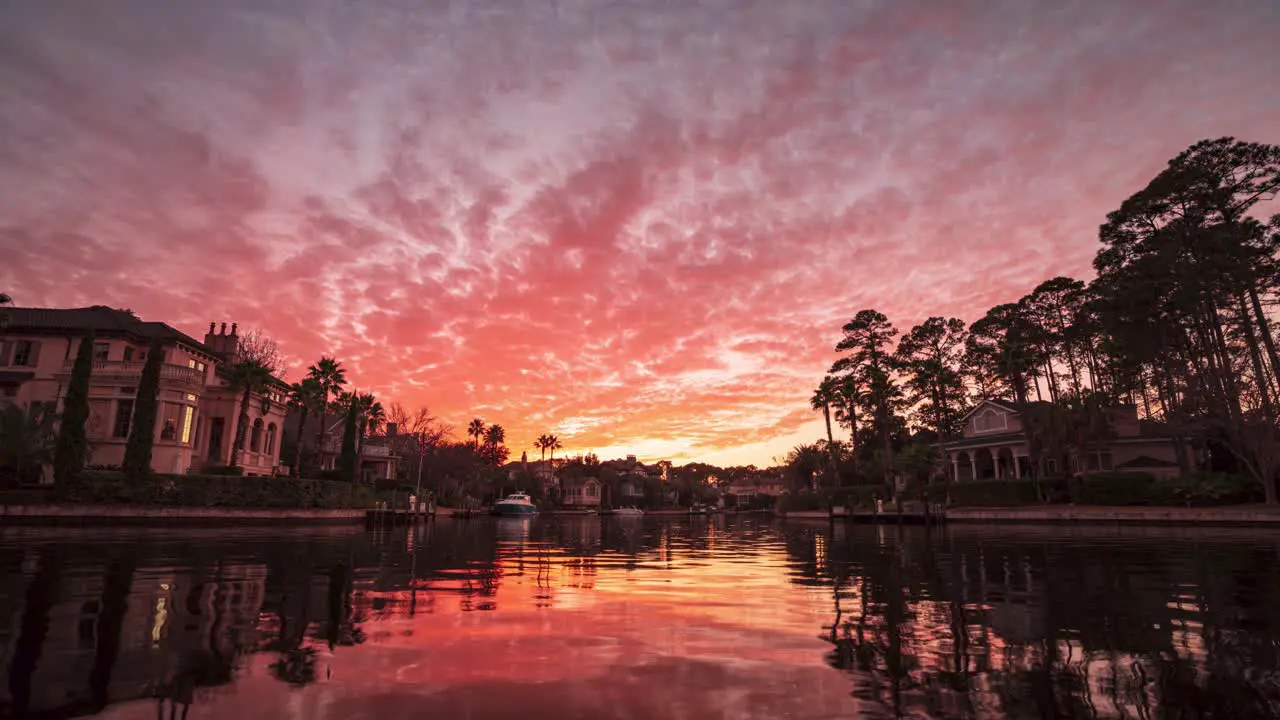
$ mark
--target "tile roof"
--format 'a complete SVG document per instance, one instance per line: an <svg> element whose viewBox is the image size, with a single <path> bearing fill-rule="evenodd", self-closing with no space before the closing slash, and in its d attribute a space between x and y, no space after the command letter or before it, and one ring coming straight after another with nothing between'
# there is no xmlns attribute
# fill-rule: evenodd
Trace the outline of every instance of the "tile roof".
<svg viewBox="0 0 1280 720"><path fill-rule="evenodd" d="M990 404L1016 414L1020 411L1014 403L998 398L985 398L979 402L964 415L961 419L962 422L966 420L985 404Z"/></svg>
<svg viewBox="0 0 1280 720"><path fill-rule="evenodd" d="M1141 468L1174 468L1178 467L1178 463L1143 455L1132 459L1124 463L1116 465L1116 469Z"/></svg>
<svg viewBox="0 0 1280 720"><path fill-rule="evenodd" d="M1014 432L1012 433L1006 433L975 436L951 441L944 444L944 449L957 449L975 446L979 446L996 443L1026 442L1026 434L1023 432Z"/></svg>
<svg viewBox="0 0 1280 720"><path fill-rule="evenodd" d="M5 309L9 320L5 329L7 333L32 332L84 332L90 330L105 336L122 335L148 341L159 340L183 344L211 355L217 355L214 351L202 343L162 322L142 321L130 312L99 305L89 307L65 309L16 307Z"/></svg>

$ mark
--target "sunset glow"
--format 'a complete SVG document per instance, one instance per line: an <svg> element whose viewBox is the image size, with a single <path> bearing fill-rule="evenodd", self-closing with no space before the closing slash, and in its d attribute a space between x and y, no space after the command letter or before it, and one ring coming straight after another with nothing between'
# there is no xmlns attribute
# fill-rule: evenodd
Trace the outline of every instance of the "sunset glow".
<svg viewBox="0 0 1280 720"><path fill-rule="evenodd" d="M20 306L112 305L201 337L211 320L260 329L279 340L294 380L322 353L341 359L354 386L410 407L427 405L462 437L473 416L504 425L514 460L542 433L557 432L567 453L761 465L824 432L807 399L833 359L840 326L862 307L876 307L903 330L933 314L973 318L1058 273L1087 279L1104 216L1191 142L1226 135L1273 144L1280 139L1280 15L1273 0L1160 0L1142 3L657 0L424 0L194 3L69 1L0 3L0 287Z"/></svg>

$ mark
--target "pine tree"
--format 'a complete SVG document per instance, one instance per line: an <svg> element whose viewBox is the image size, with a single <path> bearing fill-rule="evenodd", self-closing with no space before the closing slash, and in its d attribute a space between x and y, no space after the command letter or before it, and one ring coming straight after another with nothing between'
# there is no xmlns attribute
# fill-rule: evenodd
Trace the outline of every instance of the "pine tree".
<svg viewBox="0 0 1280 720"><path fill-rule="evenodd" d="M158 341L154 341L149 348L146 362L143 368L139 384L123 462L123 470L129 479L143 479L150 473L156 421L158 411L160 378L164 355L163 345Z"/></svg>
<svg viewBox="0 0 1280 720"><path fill-rule="evenodd" d="M55 482L61 484L69 482L75 478L83 468L88 456L88 443L85 428L89 413L88 394L91 380L94 343L94 335L91 331L82 338L74 364L71 379L65 400L56 443L54 466Z"/></svg>

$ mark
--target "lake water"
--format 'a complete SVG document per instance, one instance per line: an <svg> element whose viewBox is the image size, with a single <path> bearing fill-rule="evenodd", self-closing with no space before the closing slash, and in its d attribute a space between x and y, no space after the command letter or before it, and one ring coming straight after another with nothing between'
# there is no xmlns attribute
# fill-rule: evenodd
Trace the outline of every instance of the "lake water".
<svg viewBox="0 0 1280 720"><path fill-rule="evenodd" d="M742 516L674 520L608 518L439 520L423 528L376 533L353 528L159 529L0 528L0 716L139 718L697 718L1247 718L1280 717L1280 534L1266 531L1072 529L831 527Z"/></svg>

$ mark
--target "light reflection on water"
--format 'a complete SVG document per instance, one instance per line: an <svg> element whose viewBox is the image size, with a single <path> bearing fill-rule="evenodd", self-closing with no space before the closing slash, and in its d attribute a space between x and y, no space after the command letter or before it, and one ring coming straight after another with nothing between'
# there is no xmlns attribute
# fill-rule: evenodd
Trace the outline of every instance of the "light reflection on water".
<svg viewBox="0 0 1280 720"><path fill-rule="evenodd" d="M651 518L524 518L451 521L375 534L352 528L130 529L7 528L0 532L0 664L8 681L0 693L0 715L136 717L249 718L546 717L550 718L1105 717L1271 717L1280 715L1280 541L1270 533L1154 530L854 527L781 523L747 516L661 521Z"/></svg>

